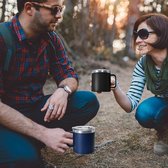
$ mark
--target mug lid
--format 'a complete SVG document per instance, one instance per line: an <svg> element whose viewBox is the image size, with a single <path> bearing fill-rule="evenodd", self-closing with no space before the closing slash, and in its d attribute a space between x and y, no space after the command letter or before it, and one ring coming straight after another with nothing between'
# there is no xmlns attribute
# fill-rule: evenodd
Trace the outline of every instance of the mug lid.
<svg viewBox="0 0 168 168"><path fill-rule="evenodd" d="M96 69L91 72L93 73L100 73L98 72L105 73L103 72L107 73L111 73L110 70L106 69Z"/></svg>
<svg viewBox="0 0 168 168"><path fill-rule="evenodd" d="M72 131L75 133L94 133L95 131L95 127L91 126L74 126L76 127L72 127Z"/></svg>

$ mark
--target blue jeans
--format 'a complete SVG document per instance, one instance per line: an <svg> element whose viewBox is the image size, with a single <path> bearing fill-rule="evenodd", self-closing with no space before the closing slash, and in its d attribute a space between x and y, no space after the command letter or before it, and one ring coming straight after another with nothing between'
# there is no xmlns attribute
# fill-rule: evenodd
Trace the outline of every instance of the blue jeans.
<svg viewBox="0 0 168 168"><path fill-rule="evenodd" d="M67 107L66 114L63 119L50 122L44 122L44 117L45 113L41 112L40 109L42 108L49 96L45 96L35 104L33 106L26 108L14 107L26 116L32 119L32 120L49 128L54 128L58 127L70 131L73 126L86 124L89 121L97 114L99 108L99 104L97 99L95 95L91 92L87 91L78 91L70 96ZM42 160L40 156L40 149L45 145L40 142L34 139L13 131L1 125L0 126L0 168L42 168L43 164Z"/></svg>
<svg viewBox="0 0 168 168"><path fill-rule="evenodd" d="M161 130L166 126L168 126L168 98L152 97L149 98L144 100L138 107L136 111L135 117L137 121L138 121L140 125L146 128L153 128L157 130Z"/></svg>

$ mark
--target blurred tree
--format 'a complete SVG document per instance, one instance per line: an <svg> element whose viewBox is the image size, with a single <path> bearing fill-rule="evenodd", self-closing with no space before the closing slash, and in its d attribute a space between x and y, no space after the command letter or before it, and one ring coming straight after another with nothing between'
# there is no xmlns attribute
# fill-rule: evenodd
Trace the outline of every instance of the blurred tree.
<svg viewBox="0 0 168 168"><path fill-rule="evenodd" d="M148 0L144 0L144 1L141 5L140 10L142 13L153 12L160 12L168 16L168 0L154 0L150 1Z"/></svg>
<svg viewBox="0 0 168 168"><path fill-rule="evenodd" d="M6 21L10 19L17 11L16 6L16 0L0 0L1 5L2 4L1 8L0 12L1 10L1 17L0 22Z"/></svg>
<svg viewBox="0 0 168 168"><path fill-rule="evenodd" d="M139 8L139 7L141 0L129 0L129 6L128 19L127 23L128 23L126 27L126 32L125 45L126 43L125 55L128 56L133 59L135 58L135 54L132 43L132 37L133 27L136 20L139 16L140 15Z"/></svg>
<svg viewBox="0 0 168 168"><path fill-rule="evenodd" d="M5 9L6 4L6 0L2 0L2 4L1 13L1 18L0 22L4 22L5 18L5 13L6 7Z"/></svg>
<svg viewBox="0 0 168 168"><path fill-rule="evenodd" d="M132 33L133 25L137 17L142 14L148 12L161 12L168 15L168 0L106 0L65 0L65 6L64 19L57 28L58 33L59 33L64 37L64 41L69 49L69 52L73 50L81 55L83 54L85 56L94 54L103 56L108 55L111 60L111 55L113 56L117 51L125 49L125 53L123 53L131 58L135 58L135 54L132 48ZM1 6L1 22L10 18L16 11L16 0L0 0ZM103 52L107 50L109 52ZM116 55L119 56L118 52Z"/></svg>

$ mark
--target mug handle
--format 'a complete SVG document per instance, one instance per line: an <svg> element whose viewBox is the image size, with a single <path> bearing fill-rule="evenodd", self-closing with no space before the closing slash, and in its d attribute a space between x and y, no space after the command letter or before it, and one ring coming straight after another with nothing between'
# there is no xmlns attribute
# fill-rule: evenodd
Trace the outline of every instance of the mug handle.
<svg viewBox="0 0 168 168"><path fill-rule="evenodd" d="M111 74L112 77L113 75L115 79L115 83L114 87L111 88L116 88L117 84L116 75L115 74Z"/></svg>
<svg viewBox="0 0 168 168"><path fill-rule="evenodd" d="M66 144L69 146L67 147L73 147L75 145L71 144L73 145Z"/></svg>

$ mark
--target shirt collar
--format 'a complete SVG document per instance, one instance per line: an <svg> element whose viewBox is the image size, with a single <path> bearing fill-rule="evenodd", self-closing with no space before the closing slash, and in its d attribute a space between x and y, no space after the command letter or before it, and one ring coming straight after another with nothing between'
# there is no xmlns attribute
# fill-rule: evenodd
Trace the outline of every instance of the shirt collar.
<svg viewBox="0 0 168 168"><path fill-rule="evenodd" d="M12 23L14 28L14 32L15 31L17 36L20 42L21 41L27 40L27 38L25 32L20 23L18 18L19 16L19 14L16 14L12 19ZM43 35L43 39L47 40L48 41L49 41L48 34L47 33Z"/></svg>
<svg viewBox="0 0 168 168"><path fill-rule="evenodd" d="M14 32L15 31L17 36L20 42L21 41L26 40L26 35L20 23L18 18L19 16L19 14L16 14L12 19L12 23L14 28Z"/></svg>

